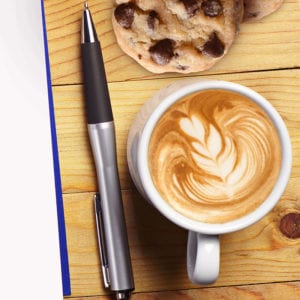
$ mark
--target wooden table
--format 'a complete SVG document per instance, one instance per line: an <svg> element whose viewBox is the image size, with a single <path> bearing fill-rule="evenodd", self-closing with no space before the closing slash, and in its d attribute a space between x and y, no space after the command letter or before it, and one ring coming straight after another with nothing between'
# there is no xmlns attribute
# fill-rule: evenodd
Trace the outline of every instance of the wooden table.
<svg viewBox="0 0 300 300"><path fill-rule="evenodd" d="M221 268L219 280L211 286L201 287L190 284L186 272L186 231L174 225L159 214L138 195L128 173L126 158L126 142L129 126L140 107L153 93L168 83L183 77L177 74L154 75L146 71L123 53L117 45L111 26L112 0L89 0L89 6L101 40L116 124L119 168L136 288L132 299L138 300L163 299L179 300L190 299L300 299L300 239L286 237L279 228L282 218L290 213L300 214L300 31L300 0L286 0L279 11L257 23L241 25L239 35L227 56L208 72L185 75L234 81L252 88L267 98L279 111L288 127L293 145L293 169L287 190L274 210L258 223L244 230L221 237ZM92 300L111 299L103 286L99 265L92 200L96 187L95 171L89 145L85 118L80 53L80 24L83 1L75 0L45 0L46 15L60 159L72 288L71 299ZM290 230L300 233L300 219L290 224Z"/></svg>

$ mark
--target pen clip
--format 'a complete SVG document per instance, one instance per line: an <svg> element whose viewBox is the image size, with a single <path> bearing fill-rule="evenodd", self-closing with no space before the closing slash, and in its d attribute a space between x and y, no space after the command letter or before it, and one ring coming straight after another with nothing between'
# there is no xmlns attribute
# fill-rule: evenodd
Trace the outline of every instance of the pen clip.
<svg viewBox="0 0 300 300"><path fill-rule="evenodd" d="M110 286L109 266L106 252L105 239L104 226L103 222L101 205L101 201L99 193L94 194L94 205L95 211L96 223L98 242L98 246L100 255L101 265L104 283L105 288L111 287Z"/></svg>

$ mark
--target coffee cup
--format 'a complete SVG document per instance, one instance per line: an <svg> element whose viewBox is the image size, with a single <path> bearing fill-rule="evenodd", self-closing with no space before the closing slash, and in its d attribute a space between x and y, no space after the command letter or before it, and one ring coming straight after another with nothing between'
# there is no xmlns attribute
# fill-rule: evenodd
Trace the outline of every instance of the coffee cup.
<svg viewBox="0 0 300 300"><path fill-rule="evenodd" d="M278 202L288 183L292 162L291 142L285 124L276 109L263 97L253 90L237 83L215 80L193 79L177 81L162 89L144 104L138 113L129 131L127 146L127 157L130 174L140 194L162 214L177 225L188 230L187 257L187 273L192 282L198 284L211 284L218 278L219 271L220 251L219 235L237 231L249 226L263 218Z"/></svg>

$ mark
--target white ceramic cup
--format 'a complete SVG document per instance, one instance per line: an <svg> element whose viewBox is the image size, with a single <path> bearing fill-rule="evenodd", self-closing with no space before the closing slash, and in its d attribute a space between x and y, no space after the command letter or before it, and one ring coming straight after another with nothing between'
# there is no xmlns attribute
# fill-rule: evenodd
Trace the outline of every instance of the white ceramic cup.
<svg viewBox="0 0 300 300"><path fill-rule="evenodd" d="M220 250L219 235L239 230L244 228L256 222L266 215L278 202L286 187L289 179L292 162L292 155L290 138L286 127L281 117L272 105L264 98L254 91L244 86L235 83L222 81L197 79L191 79L178 81L162 89L146 102L137 115L129 131L127 147L127 156L130 173L135 184L138 190L142 195L146 199L166 217L173 222L189 231L187 250L187 269L189 278L193 283L200 284L208 284L213 282L217 279L219 272ZM174 103L189 94L206 89L220 89L234 91L243 95L259 105L268 115L274 124L280 139L282 154L282 159L280 171L278 179L271 193L257 209L250 213L240 218L221 224L213 223L204 223L190 219L174 210L161 196L153 184L149 170L148 161L148 146L152 132L160 118L169 107Z"/></svg>

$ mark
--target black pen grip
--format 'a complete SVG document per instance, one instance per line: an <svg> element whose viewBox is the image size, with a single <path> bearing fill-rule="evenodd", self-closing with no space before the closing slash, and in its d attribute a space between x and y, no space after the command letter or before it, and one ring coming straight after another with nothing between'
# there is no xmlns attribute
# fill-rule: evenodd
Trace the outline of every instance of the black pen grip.
<svg viewBox="0 0 300 300"><path fill-rule="evenodd" d="M83 70L84 84L86 103L87 120L88 124L93 124L113 121L113 117L105 71L100 43L96 41L92 43L85 43L81 44L82 56L82 64Z"/></svg>

